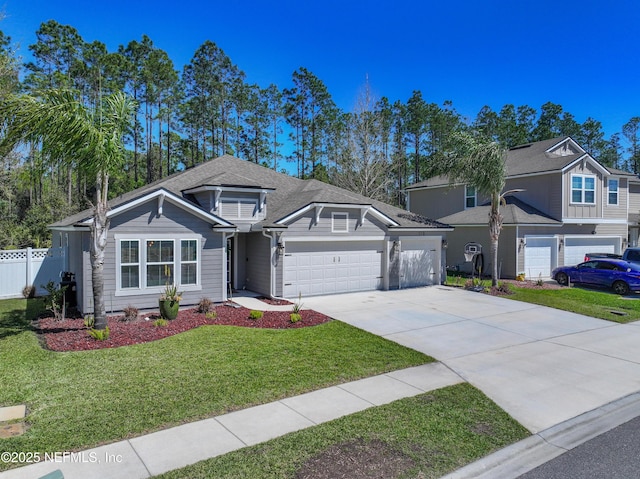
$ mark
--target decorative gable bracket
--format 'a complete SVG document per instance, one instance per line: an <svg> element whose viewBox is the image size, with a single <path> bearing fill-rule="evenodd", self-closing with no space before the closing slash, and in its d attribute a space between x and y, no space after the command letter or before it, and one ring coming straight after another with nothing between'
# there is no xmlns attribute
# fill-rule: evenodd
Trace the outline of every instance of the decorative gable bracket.
<svg viewBox="0 0 640 479"><path fill-rule="evenodd" d="M323 205L316 205L315 208L315 215L314 217L315 225L318 225L321 213L323 211L324 207Z"/></svg>
<svg viewBox="0 0 640 479"><path fill-rule="evenodd" d="M367 207L361 207L360 210L360 215L359 224L361 227L364 223L364 218L371 208L370 206L365 206Z"/></svg>
<svg viewBox="0 0 640 479"><path fill-rule="evenodd" d="M160 193L158 196L158 217L161 217L163 213L163 204L166 196L164 193Z"/></svg>
<svg viewBox="0 0 640 479"><path fill-rule="evenodd" d="M217 211L219 207L219 202L222 190L221 188L215 188L210 190L210 212Z"/></svg>
<svg viewBox="0 0 640 479"><path fill-rule="evenodd" d="M266 200L267 191L263 190L260 193L259 211L261 212L263 211Z"/></svg>

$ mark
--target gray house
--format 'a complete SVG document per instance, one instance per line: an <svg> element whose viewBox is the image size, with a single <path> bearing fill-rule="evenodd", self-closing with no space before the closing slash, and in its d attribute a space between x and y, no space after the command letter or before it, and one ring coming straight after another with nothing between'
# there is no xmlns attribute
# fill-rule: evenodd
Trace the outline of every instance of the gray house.
<svg viewBox="0 0 640 479"><path fill-rule="evenodd" d="M499 243L499 268L502 277L511 278L521 274L533 279L549 277L554 267L581 263L586 252L605 252L618 253L628 245L629 226L633 219L637 223L640 201L640 184L633 174L601 165L569 136L517 146L509 150L506 161L507 177L505 190L520 189L525 190L506 197L507 204L502 210L504 221ZM464 253L465 245L470 242L477 243L482 248L486 269L490 260L490 243L488 229L489 198L481 197L473 188L463 184L449 186L447 178L437 177L410 186L407 190L410 210L453 226L456 230L448 236L447 265L453 269L470 269ZM635 201L630 193L631 186L638 191ZM635 240L639 236L635 228Z"/></svg>
<svg viewBox="0 0 640 479"><path fill-rule="evenodd" d="M305 296L380 289L406 288L441 283L444 264L442 250L449 226L315 180L300 180L230 156L225 155L123 195L110 202L110 225L105 264L105 300L108 311L118 311L130 304L140 308L156 308L158 297L167 284L175 284L184 292L182 304L196 304L203 296L217 302L226 300L232 291L246 289L271 297L297 298L299 294ZM67 248L65 269L75 274L79 307L84 313L93 311L89 252L91 209L64 219L50 226L56 243Z"/></svg>

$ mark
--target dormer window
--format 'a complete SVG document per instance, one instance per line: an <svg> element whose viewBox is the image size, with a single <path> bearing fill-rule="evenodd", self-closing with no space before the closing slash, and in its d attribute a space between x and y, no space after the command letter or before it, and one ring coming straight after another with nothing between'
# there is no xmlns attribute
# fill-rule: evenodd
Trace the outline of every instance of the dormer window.
<svg viewBox="0 0 640 479"><path fill-rule="evenodd" d="M472 208L477 206L477 191L475 187L467 185L466 187L465 185L465 209L468 208Z"/></svg>

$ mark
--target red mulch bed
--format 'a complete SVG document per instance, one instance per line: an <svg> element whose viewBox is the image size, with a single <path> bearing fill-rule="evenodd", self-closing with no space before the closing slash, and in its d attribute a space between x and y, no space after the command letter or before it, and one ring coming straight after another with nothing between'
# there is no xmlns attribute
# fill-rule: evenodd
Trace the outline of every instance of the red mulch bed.
<svg viewBox="0 0 640 479"><path fill-rule="evenodd" d="M257 299L265 303L272 305L293 305L293 303L287 300L283 299L276 299L264 297L258 297Z"/></svg>
<svg viewBox="0 0 640 479"><path fill-rule="evenodd" d="M290 311L265 311L262 318L255 320L249 319L250 310L242 307L238 308L223 305L216 307L217 318L209 319L195 309L180 310L177 318L163 327L156 326L152 323L160 316L156 313L141 314L138 320L127 322L123 321L123 316L108 317L109 337L106 341L99 341L89 336L88 329L84 324L83 319L68 319L57 321L50 317L44 317L35 322L36 331L41 334L45 347L54 351L77 351L119 347L149 342L161 339L204 325L227 325L245 327L279 329L308 327L328 322L331 318L312 310L302 310L302 320L292 324L289 319Z"/></svg>

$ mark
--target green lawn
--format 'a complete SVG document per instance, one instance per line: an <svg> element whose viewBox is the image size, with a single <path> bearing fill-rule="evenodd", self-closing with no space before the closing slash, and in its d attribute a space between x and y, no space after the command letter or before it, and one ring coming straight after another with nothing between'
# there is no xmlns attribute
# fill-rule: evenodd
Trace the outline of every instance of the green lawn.
<svg viewBox="0 0 640 479"><path fill-rule="evenodd" d="M436 478L516 441L526 437L530 434L479 391L465 383L373 408L254 446L237 451L158 476L164 479L198 478L225 479L293 479L299 477L335 477Z"/></svg>
<svg viewBox="0 0 640 479"><path fill-rule="evenodd" d="M24 436L0 440L0 451L60 451L82 449L138 435L162 428L270 401L339 383L433 361L427 356L337 321L314 327L286 330L270 330L215 326L206 326L156 342L121 348L69 353L57 353L42 349L28 319L39 311L39 300L0 300L0 406L27 404L30 428Z"/></svg>
<svg viewBox="0 0 640 479"><path fill-rule="evenodd" d="M546 289L525 288L511 287L515 294L503 296L507 298L546 306L621 323L631 322L640 319L640 296L633 294L626 297L621 297L610 292L593 289L586 289L575 287L550 290Z"/></svg>

